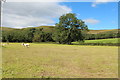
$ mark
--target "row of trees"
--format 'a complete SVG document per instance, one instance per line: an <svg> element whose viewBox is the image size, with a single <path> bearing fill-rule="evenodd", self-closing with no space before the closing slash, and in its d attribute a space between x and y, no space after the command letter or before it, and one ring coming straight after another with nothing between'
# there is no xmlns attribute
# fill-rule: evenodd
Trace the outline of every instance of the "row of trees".
<svg viewBox="0 0 120 80"><path fill-rule="evenodd" d="M53 34L44 32L42 28L25 28L27 29L16 30L6 31L8 32L4 31L2 33L2 41L5 42L40 42L53 41L52 36L52 35Z"/></svg>
<svg viewBox="0 0 120 80"><path fill-rule="evenodd" d="M2 41L5 42L56 42L54 41L61 43L66 43L70 44L70 42L77 41L81 41L79 40L83 41L84 39L87 40L103 39L112 38L120 38L120 33L114 33L110 32L95 34L87 34L80 31L76 29L74 30L68 29L61 27L56 27L55 30L55 32L51 33L53 32L47 32L43 31L43 28L28 28L19 30L3 31L2 34Z"/></svg>

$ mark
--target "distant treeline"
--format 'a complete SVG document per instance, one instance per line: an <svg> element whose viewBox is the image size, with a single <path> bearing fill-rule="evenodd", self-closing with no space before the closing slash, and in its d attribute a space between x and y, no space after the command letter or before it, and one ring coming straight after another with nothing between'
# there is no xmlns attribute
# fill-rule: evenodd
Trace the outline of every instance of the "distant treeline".
<svg viewBox="0 0 120 80"><path fill-rule="evenodd" d="M52 33L48 33L43 31L43 28L27 28L23 29L19 29L7 31L2 31L2 41L5 42L53 42L53 40L51 36L52 36Z"/></svg>
<svg viewBox="0 0 120 80"><path fill-rule="evenodd" d="M53 35L54 31L52 32L46 32L42 29L44 28L26 28L22 29L16 29L8 31L2 31L2 41L5 42L54 42L52 35ZM91 40L100 39L115 38L120 38L120 33L116 32L104 32L106 33L91 34L85 34L84 32L84 40Z"/></svg>

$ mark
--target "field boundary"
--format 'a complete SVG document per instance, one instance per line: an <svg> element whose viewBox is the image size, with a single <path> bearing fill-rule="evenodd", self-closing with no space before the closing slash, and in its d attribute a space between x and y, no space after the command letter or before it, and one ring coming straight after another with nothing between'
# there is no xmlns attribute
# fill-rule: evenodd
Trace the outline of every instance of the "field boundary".
<svg viewBox="0 0 120 80"><path fill-rule="evenodd" d="M97 46L95 45L100 46L120 46L120 43L79 43L77 44L73 44L76 45L88 45Z"/></svg>

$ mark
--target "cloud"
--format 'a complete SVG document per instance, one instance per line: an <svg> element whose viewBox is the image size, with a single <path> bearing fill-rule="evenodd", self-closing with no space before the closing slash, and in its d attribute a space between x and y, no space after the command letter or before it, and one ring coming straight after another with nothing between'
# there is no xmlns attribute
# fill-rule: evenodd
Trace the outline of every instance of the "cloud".
<svg viewBox="0 0 120 80"><path fill-rule="evenodd" d="M86 23L95 24L96 24L100 22L99 20L93 19L84 19L86 20L82 20L85 21Z"/></svg>
<svg viewBox="0 0 120 80"><path fill-rule="evenodd" d="M119 0L95 0L92 4L91 6L94 7L96 7L96 5L105 3L110 2L117 2Z"/></svg>
<svg viewBox="0 0 120 80"><path fill-rule="evenodd" d="M2 26L9 27L16 27L21 28L19 27L35 26L39 26L45 24L50 25L48 24L53 24L51 25L55 24L55 23L54 19L58 18L62 15L66 13L68 13L72 11L71 9L66 6L62 5L58 4L60 3L54 2L31 2L33 3L29 2L6 2L8 3L4 3L4 6L2 18Z"/></svg>
<svg viewBox="0 0 120 80"><path fill-rule="evenodd" d="M120 1L118 0L6 0L6 2L111 2L114 1L112 2L116 1Z"/></svg>
<svg viewBox="0 0 120 80"><path fill-rule="evenodd" d="M77 16L80 16L80 13L77 13Z"/></svg>
<svg viewBox="0 0 120 80"><path fill-rule="evenodd" d="M8 0L5 2L62 2L66 0L64 0Z"/></svg>

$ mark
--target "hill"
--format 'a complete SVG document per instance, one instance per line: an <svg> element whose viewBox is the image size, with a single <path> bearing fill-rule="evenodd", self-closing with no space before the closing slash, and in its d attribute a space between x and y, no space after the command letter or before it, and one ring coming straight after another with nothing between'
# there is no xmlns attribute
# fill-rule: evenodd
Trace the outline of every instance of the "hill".
<svg viewBox="0 0 120 80"><path fill-rule="evenodd" d="M112 29L110 30L89 30L88 34L89 33L90 34L94 34L103 33L110 32L114 33L118 33L119 30L120 32L120 29Z"/></svg>
<svg viewBox="0 0 120 80"><path fill-rule="evenodd" d="M43 28L43 31L48 32L53 32L55 27L56 26L40 26L38 27L34 27L37 28Z"/></svg>
<svg viewBox="0 0 120 80"><path fill-rule="evenodd" d="M7 31L14 30L17 28L13 28L5 27L1 27L2 32L3 31Z"/></svg>
<svg viewBox="0 0 120 80"><path fill-rule="evenodd" d="M118 33L119 30L120 32L120 29L112 29L110 30L89 30L88 33L91 34L106 33L107 32ZM54 32L54 30L55 26L40 26L38 27L34 27L35 28L44 28L42 29L46 32ZM6 31L15 30L16 28L3 27L2 26L2 31ZM33 27L29 27L29 28L33 28ZM27 28L23 28L21 29L25 29ZM17 30L19 30L18 28Z"/></svg>

